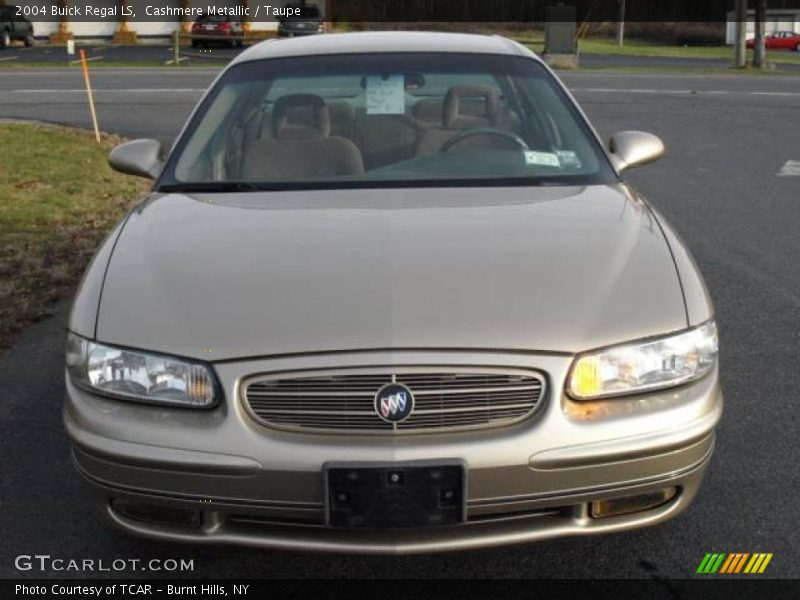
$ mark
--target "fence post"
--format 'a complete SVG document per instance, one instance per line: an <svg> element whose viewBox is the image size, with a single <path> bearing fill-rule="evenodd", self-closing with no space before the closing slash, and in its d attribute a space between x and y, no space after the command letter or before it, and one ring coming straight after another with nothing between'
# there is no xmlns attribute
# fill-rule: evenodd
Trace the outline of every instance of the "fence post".
<svg viewBox="0 0 800 600"><path fill-rule="evenodd" d="M174 31L173 39L174 45L174 56L173 58L175 66L180 66L180 30L179 28Z"/></svg>

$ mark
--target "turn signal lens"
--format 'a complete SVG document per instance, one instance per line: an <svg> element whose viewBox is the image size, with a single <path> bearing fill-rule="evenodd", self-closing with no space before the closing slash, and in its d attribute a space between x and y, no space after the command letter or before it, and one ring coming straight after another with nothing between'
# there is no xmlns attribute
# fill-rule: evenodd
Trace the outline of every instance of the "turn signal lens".
<svg viewBox="0 0 800 600"><path fill-rule="evenodd" d="M571 388L575 395L582 397L587 397L594 396L601 393L602 389L599 371L599 362L595 356L588 356L582 358L575 363L571 380Z"/></svg>
<svg viewBox="0 0 800 600"><path fill-rule="evenodd" d="M592 517L596 519L633 513L651 509L662 505L673 499L677 493L677 488L673 487L669 487L662 490L624 497L596 501L591 504L590 513Z"/></svg>

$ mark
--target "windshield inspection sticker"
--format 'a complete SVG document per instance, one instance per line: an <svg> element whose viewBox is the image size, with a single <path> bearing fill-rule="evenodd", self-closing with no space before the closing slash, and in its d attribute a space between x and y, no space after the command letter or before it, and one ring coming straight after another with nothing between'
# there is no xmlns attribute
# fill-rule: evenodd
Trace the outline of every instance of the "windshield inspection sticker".
<svg viewBox="0 0 800 600"><path fill-rule="evenodd" d="M552 153L535 151L531 151L524 151L525 161L527 165L545 166L559 168L561 165L558 155Z"/></svg>
<svg viewBox="0 0 800 600"><path fill-rule="evenodd" d="M557 150L556 153L560 160L561 164L565 167L581 168L582 164L576 153L574 151L564 150Z"/></svg>
<svg viewBox="0 0 800 600"><path fill-rule="evenodd" d="M405 99L404 78L402 74L368 76L366 82L366 104L367 114L403 114L405 110Z"/></svg>

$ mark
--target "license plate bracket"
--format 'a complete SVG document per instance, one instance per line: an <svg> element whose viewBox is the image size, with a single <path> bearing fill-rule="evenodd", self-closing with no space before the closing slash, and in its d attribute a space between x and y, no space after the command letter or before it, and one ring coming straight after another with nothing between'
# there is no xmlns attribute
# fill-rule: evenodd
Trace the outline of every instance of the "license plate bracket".
<svg viewBox="0 0 800 600"><path fill-rule="evenodd" d="M406 528L456 524L464 522L466 517L466 471L464 462L458 459L447 460L396 462L330 462L323 465L326 523L333 527L362 528Z"/></svg>

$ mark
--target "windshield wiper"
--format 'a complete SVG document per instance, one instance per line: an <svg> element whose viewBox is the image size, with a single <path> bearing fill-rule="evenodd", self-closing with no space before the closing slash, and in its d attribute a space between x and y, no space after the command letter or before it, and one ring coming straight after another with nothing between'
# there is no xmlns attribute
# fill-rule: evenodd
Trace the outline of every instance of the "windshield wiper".
<svg viewBox="0 0 800 600"><path fill-rule="evenodd" d="M268 187L252 183L244 182L202 182L184 183L166 184L159 186L158 191L168 193L211 193L215 192L222 193L228 193L258 191L269 189Z"/></svg>

